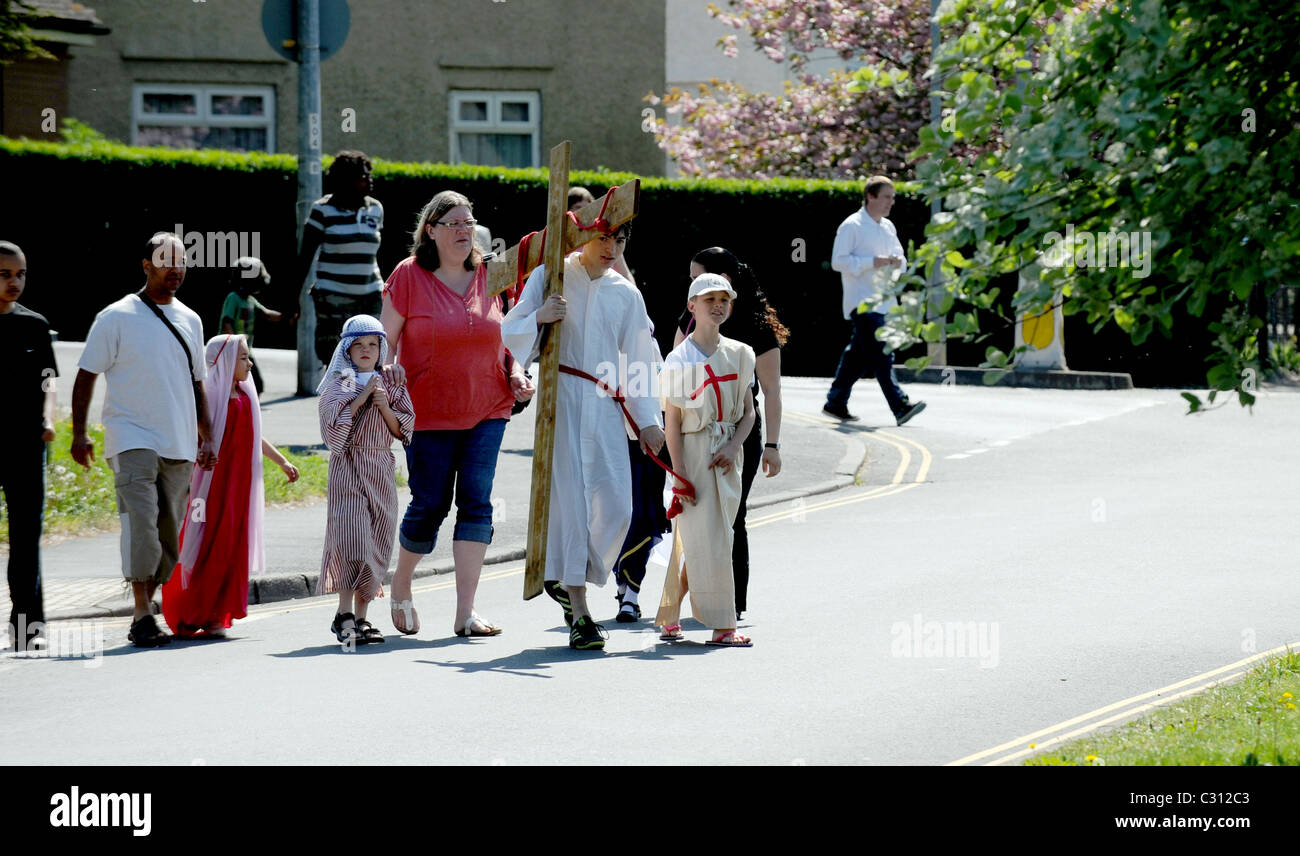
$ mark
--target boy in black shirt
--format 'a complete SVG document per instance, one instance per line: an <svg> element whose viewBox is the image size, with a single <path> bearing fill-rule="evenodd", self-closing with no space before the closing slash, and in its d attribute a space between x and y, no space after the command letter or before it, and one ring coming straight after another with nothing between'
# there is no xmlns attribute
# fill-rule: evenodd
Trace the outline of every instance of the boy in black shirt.
<svg viewBox="0 0 1300 856"><path fill-rule="evenodd" d="M54 439L55 378L58 373L51 344L49 324L44 317L17 303L24 290L27 272L25 257L20 248L8 241L0 241L0 364L6 367L15 391L8 417L0 422L0 485L3 489L9 523L8 583L11 601L8 636L15 651L31 651L44 647L44 622L39 553L43 507L46 444Z"/></svg>

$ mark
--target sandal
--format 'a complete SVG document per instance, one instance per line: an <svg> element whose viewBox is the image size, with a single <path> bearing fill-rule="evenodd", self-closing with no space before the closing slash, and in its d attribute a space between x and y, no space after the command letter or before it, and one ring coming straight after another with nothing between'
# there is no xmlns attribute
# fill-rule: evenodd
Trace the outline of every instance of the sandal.
<svg viewBox="0 0 1300 856"><path fill-rule="evenodd" d="M641 611L638 604L628 600L624 600L621 604L619 611L616 616L616 621L620 623L632 623L641 619Z"/></svg>
<svg viewBox="0 0 1300 856"><path fill-rule="evenodd" d="M472 613L465 626L458 630L454 630L454 634L458 637L466 638L473 637L490 637L502 634L502 629L480 618L476 613ZM484 628L482 631L478 627Z"/></svg>
<svg viewBox="0 0 1300 856"><path fill-rule="evenodd" d="M663 625L659 638L663 641L680 641L683 637L680 624Z"/></svg>
<svg viewBox="0 0 1300 856"><path fill-rule="evenodd" d="M380 631L376 628L367 619L360 619L355 622L357 644L381 643L385 641Z"/></svg>
<svg viewBox="0 0 1300 856"><path fill-rule="evenodd" d="M400 601L394 601L390 608L390 615L394 628L404 635L413 635L418 633L420 627L418 614L413 606L413 602L410 598ZM399 623L399 615L404 620Z"/></svg>
<svg viewBox="0 0 1300 856"><path fill-rule="evenodd" d="M706 643L708 645L722 647L753 647L752 639L738 634L733 630L728 630L720 636L712 639Z"/></svg>
<svg viewBox="0 0 1300 856"><path fill-rule="evenodd" d="M353 612L336 614L329 629L336 635L338 641L345 644L351 644L357 642L357 625Z"/></svg>

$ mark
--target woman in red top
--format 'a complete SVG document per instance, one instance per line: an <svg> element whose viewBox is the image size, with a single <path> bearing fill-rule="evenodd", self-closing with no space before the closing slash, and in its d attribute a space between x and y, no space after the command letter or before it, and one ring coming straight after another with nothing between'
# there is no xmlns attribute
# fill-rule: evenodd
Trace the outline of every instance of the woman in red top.
<svg viewBox="0 0 1300 856"><path fill-rule="evenodd" d="M423 208L413 239L411 255L396 266L384 288L382 320L386 336L404 370L416 416L414 437L406 448L412 497L399 529L399 558L391 589L394 628L408 635L419 631L419 621L411 599L412 572L421 557L433 551L438 529L456 499L457 513L453 543L458 605L453 629L457 636L495 636L502 631L474 614L474 599L487 547L493 533L491 492L501 440L514 402L530 399L535 390L519 364L505 352L499 329L503 316L499 300L487 293L486 267L473 243L474 225L470 200L458 193L444 190Z"/></svg>

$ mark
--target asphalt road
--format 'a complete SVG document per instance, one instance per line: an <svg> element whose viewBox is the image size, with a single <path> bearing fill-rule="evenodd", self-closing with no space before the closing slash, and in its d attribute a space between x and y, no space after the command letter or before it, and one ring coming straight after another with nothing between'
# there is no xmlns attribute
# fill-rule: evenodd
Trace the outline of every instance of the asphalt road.
<svg viewBox="0 0 1300 856"><path fill-rule="evenodd" d="M603 655L568 651L558 608L544 598L522 602L520 562L487 570L478 597L479 612L507 629L495 639L461 640L450 635L454 598L447 578L424 581L415 589L424 627L420 635L345 653L328 634L333 598L257 606L225 642L187 643L147 652L125 647L125 620L83 625L90 648L98 632L107 642L101 657L44 659L0 658L6 704L0 707L0 757L9 763L138 763L138 748L121 740L144 709L172 730L147 756L157 763L355 763L357 725L387 763L928 764L950 762L1285 643L1300 642L1295 529L1300 395L1266 391L1252 414L1234 405L1192 418L1174 391L1080 392L913 386L931 407L908 427L893 428L877 391L861 383L850 406L864 417L856 433L871 450L861 486L766 508L751 518L753 565L749 612L741 626L756 642L748 651L706 648L706 630L688 620L685 644L659 644L651 624L616 625L610 588L591 592L612 637ZM825 386L811 382L788 389L787 419L815 420ZM21 723L40 717L42 740L24 739ZM652 570L645 601L657 599L663 577ZM381 630L390 628L382 600L373 616Z"/></svg>

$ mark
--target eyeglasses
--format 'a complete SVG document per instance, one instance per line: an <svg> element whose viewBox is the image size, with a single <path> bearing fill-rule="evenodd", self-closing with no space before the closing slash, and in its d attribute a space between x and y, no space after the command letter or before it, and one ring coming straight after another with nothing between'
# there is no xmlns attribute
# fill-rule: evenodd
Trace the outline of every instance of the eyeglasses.
<svg viewBox="0 0 1300 856"><path fill-rule="evenodd" d="M456 221L435 221L436 224L445 226L454 230L469 229L473 229L478 221L472 218L467 219Z"/></svg>

